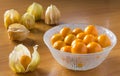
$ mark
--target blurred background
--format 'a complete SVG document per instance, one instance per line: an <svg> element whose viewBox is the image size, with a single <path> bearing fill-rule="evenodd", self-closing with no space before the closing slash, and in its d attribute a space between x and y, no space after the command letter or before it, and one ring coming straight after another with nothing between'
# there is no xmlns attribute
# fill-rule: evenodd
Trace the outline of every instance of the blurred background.
<svg viewBox="0 0 120 76"><path fill-rule="evenodd" d="M104 26L109 28L113 28L115 27L111 27L109 26L113 24L111 23L120 20L120 16L117 15L117 17L112 15L116 14L120 14L120 0L0 0L0 15L1 13L0 17L1 21L0 19L1 26L0 24L1 27L3 24L3 15L5 11L12 8L17 10L21 15L24 14L28 6L34 2L37 2L41 4L44 8L45 11L46 9L49 5L53 4L57 6L61 12L62 16L61 19L61 23L86 23L91 24L95 23L93 24L104 25ZM113 20L112 21L112 17L117 18ZM16 7L17 6L19 7Z"/></svg>

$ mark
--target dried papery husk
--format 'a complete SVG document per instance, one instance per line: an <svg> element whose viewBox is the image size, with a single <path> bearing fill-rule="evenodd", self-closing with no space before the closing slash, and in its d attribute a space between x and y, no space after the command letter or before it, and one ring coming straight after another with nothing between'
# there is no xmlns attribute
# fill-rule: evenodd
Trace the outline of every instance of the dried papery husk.
<svg viewBox="0 0 120 76"><path fill-rule="evenodd" d="M26 39L29 34L30 31L23 25L22 24L14 23L15 24L11 24L9 27L7 33L8 31L8 35L10 39L11 40L16 40L21 41L25 39Z"/></svg>
<svg viewBox="0 0 120 76"><path fill-rule="evenodd" d="M44 12L42 5L41 5L38 3L35 2L33 3L28 7L27 12L28 13L34 16L36 22L37 21L43 19L43 14L44 16L43 12Z"/></svg>
<svg viewBox="0 0 120 76"><path fill-rule="evenodd" d="M33 16L34 15L28 14L30 13L26 13L22 16L21 21L21 22L24 26L25 25L26 28L29 29L33 29L35 25L35 20Z"/></svg>
<svg viewBox="0 0 120 76"><path fill-rule="evenodd" d="M36 45L33 47L34 51L32 54L32 56L31 56L30 52L27 47L26 47L22 44L20 44L16 46L10 54L9 57L9 65L12 70L17 73L25 73L30 71L34 71L37 67L40 62L40 56L38 52L37 53L37 49L38 45ZM28 60L29 62L30 63L27 62Z"/></svg>
<svg viewBox="0 0 120 76"><path fill-rule="evenodd" d="M7 29L8 29L9 25L15 23L19 23L20 21L20 14L18 13L19 12L14 9L9 9L11 10L7 10L4 14L4 24Z"/></svg>
<svg viewBox="0 0 120 76"><path fill-rule="evenodd" d="M47 9L45 13L45 23L50 25L59 24L60 16L61 16L60 12L56 6L54 5L50 5Z"/></svg>

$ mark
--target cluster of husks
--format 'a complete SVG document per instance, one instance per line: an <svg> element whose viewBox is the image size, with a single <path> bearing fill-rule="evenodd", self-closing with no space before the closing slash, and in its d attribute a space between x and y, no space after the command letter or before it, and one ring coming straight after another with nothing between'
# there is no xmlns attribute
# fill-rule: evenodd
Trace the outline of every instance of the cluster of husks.
<svg viewBox="0 0 120 76"><path fill-rule="evenodd" d="M6 11L4 15L4 24L8 31L9 37L11 40L16 40L21 41L27 38L28 35L30 31L29 30L34 28L35 26L35 21L36 21L40 20L45 19L45 23L51 25L58 24L59 22L60 16L60 12L55 5L50 5L47 9L44 15L44 11L42 5L39 4L35 2L33 4L29 6L26 13L22 15L24 16L21 17L20 15L16 10L12 9Z"/></svg>
<svg viewBox="0 0 120 76"><path fill-rule="evenodd" d="M26 13L21 16L17 10L13 9L7 10L4 14L4 24L7 30L9 38L11 39L9 40L16 40L21 41L25 39L26 39L29 34L30 31L29 30L33 29L35 26L35 22L39 20L45 19L45 23L51 25L58 24L59 22L60 16L60 12L55 5L50 5L47 9L44 15L44 12L43 7L39 4L35 2L33 4L28 7ZM35 46L33 47L34 51L32 55L32 57L28 49L24 45L20 44L19 45L18 44L10 54L9 57L9 65L12 70L17 73L24 73L29 71L33 71L36 68L39 63L40 59L39 53L37 51L37 46Z"/></svg>

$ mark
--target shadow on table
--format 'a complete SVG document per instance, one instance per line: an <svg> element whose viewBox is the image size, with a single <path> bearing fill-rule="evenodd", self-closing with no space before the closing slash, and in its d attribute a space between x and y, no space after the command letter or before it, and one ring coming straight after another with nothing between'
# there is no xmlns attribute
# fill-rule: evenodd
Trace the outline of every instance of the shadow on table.
<svg viewBox="0 0 120 76"><path fill-rule="evenodd" d="M16 74L13 76L47 76L48 74L49 73L42 69L37 68L39 69L34 70L36 71L25 73Z"/></svg>
<svg viewBox="0 0 120 76"><path fill-rule="evenodd" d="M52 67L50 74L49 72L49 76L119 76L120 74L119 70L120 72L119 62L120 64L120 57L116 57L118 56L114 57L108 57L102 64L95 68L90 70L84 71L77 71L69 70L65 68L58 64L54 65L53 68Z"/></svg>
<svg viewBox="0 0 120 76"><path fill-rule="evenodd" d="M27 46L32 46L36 45L37 42L35 40L28 38L22 41L14 41L15 44L20 44L21 43Z"/></svg>

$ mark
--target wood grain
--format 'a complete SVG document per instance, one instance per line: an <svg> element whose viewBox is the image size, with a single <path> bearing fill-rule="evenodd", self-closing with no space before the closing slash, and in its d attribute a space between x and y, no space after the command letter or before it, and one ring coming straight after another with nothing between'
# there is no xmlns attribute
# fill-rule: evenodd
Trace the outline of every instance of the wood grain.
<svg viewBox="0 0 120 76"><path fill-rule="evenodd" d="M120 76L120 30L120 1L118 0L0 0L0 76ZM94 69L87 71L79 72L81 71L75 71L69 70L63 67L56 62L49 51L49 50L43 41L43 36L46 31L51 28L52 28L52 26L46 25L42 22L36 23L36 27L39 27L32 31L27 39L21 42L8 40L10 39L8 37L7 31L4 27L3 20L3 15L6 10L13 8L17 10L22 15L26 10L29 5L33 3L31 2L37 2L43 5L45 10L50 4L54 4L58 7L61 12L62 16L60 22L60 24L67 23L81 23L94 24L99 25L105 27L109 29L115 33L117 37L117 44L113 49L107 58L101 65ZM41 62L37 69L33 72L31 72L24 74L17 74L13 72L12 71L9 67L8 64L8 57L10 53L13 49L15 45L20 44L18 43L22 43L27 46L30 50L32 53L32 47L36 44L40 45L38 50L41 57Z"/></svg>

